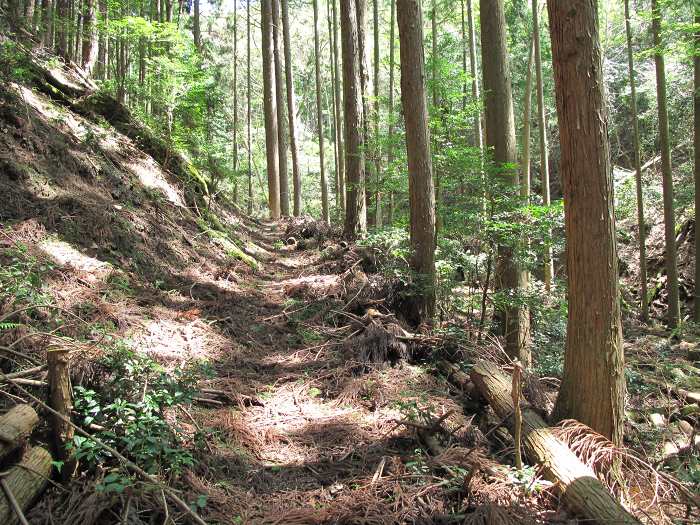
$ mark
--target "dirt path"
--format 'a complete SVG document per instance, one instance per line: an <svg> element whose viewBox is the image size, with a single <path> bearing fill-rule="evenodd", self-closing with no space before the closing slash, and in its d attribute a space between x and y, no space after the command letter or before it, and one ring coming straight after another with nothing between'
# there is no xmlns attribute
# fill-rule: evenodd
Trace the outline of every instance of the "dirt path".
<svg viewBox="0 0 700 525"><path fill-rule="evenodd" d="M262 272L233 278L236 284L225 290L199 283L189 290L204 321L218 320L215 331L224 338L216 362L216 376L208 386L229 392L235 406L219 408L197 408L193 415L199 425L207 434L211 453L207 453L188 480L194 489L208 493L210 518L225 523L271 522L284 523L401 523L440 514L446 510L431 497L439 489L431 486L416 437L393 420L413 415L420 405L439 415L449 410L462 414L455 400L445 396L449 389L423 368L408 365L374 370L355 376L343 338L335 336L334 329L313 316L317 309L314 303L291 299L287 293L301 281L322 282L334 276L320 272L321 256L319 250L301 251L279 246L283 224L264 224L256 242L269 251Z"/></svg>

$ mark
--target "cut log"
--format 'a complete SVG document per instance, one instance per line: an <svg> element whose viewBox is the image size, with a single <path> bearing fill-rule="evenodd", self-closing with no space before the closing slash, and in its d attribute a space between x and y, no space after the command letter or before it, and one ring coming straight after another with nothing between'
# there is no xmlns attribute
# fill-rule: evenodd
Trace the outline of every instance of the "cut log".
<svg viewBox="0 0 700 525"><path fill-rule="evenodd" d="M24 440L29 436L39 420L37 413L30 405L24 404L16 405L0 418L0 459L4 457L21 445Z"/></svg>
<svg viewBox="0 0 700 525"><path fill-rule="evenodd" d="M521 402L522 410L522 433L524 450L531 463L542 466L545 477L558 486L564 503L572 510L587 519L596 523L639 524L638 520L622 507L598 479L592 469L581 462L565 443L557 438L539 414L533 410L527 402ZM470 375L476 387L491 406L499 417L512 419L514 408L511 392L511 378L500 370L497 364L481 361L473 367Z"/></svg>
<svg viewBox="0 0 700 525"><path fill-rule="evenodd" d="M52 457L48 451L40 447L36 447L29 450L25 455L22 461L11 469L4 479L19 507L25 512L36 498L42 493L45 488L51 473L52 463ZM0 524L13 525L19 523L19 519L6 495L0 490Z"/></svg>

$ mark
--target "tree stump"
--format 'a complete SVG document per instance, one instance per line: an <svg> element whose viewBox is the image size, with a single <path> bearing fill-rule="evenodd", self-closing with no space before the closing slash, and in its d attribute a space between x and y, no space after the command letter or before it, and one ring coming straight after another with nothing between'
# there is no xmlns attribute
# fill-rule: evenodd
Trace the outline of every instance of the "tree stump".
<svg viewBox="0 0 700 525"><path fill-rule="evenodd" d="M67 350L51 348L47 353L49 389L49 405L63 417L51 413L50 422L54 448L57 459L63 462L63 466L61 470L61 476L64 481L68 480L76 470L77 463L67 445L72 442L74 435L74 430L70 423L72 407L72 392L69 371L69 355Z"/></svg>

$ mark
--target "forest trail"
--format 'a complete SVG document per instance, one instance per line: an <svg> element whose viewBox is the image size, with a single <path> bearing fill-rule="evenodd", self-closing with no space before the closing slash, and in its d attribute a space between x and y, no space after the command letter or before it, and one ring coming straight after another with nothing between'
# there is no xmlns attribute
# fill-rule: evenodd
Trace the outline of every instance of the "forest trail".
<svg viewBox="0 0 700 525"><path fill-rule="evenodd" d="M208 511L223 522L318 523L360 516L385 523L440 516L442 506L431 499L446 484L442 479L430 484L415 433L396 421L416 415L417 405L428 405L437 417L453 410L448 426L456 428L465 422L457 399L450 398L445 384L424 368L403 363L394 368L379 367L357 375L351 349L345 345L345 331L324 325L316 303L289 298L303 282L325 286L337 277L328 273L320 250L305 251L282 245L285 224L268 222L261 225L255 242L269 253L261 259L264 270L239 281L235 288L227 291L197 286L191 290L193 301L187 309L199 311L200 318L189 321L195 324L217 322L211 328L228 339L228 350L214 357L215 376L206 384L210 389L227 392L235 407L203 408L201 404L191 413L201 429L211 429L207 445L210 451L187 479L193 488L208 495ZM192 353L208 354L206 346Z"/></svg>

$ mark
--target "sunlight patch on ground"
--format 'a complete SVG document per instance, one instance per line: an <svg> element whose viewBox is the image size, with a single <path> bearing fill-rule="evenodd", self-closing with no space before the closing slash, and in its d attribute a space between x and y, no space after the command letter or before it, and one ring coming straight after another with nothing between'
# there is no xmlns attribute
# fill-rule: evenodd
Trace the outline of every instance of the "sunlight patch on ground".
<svg viewBox="0 0 700 525"><path fill-rule="evenodd" d="M324 297L330 295L338 295L341 291L341 278L337 275L334 274L330 275L314 275L285 280L281 282L285 295L291 297Z"/></svg>
<svg viewBox="0 0 700 525"><path fill-rule="evenodd" d="M200 319L188 320L196 314L188 315L188 312L182 312L181 319L159 319L143 323L142 327L130 335L133 349L146 353L159 360L180 365L189 361L206 360L213 360L220 357L228 343L218 335L212 332L209 326Z"/></svg>
<svg viewBox="0 0 700 525"><path fill-rule="evenodd" d="M102 280L108 277L114 270L111 264L89 256L81 252L71 245L63 241L55 239L48 239L40 242L38 247L48 255L55 264L68 267L82 272L86 272L90 280Z"/></svg>
<svg viewBox="0 0 700 525"><path fill-rule="evenodd" d="M180 207L185 207L183 199L179 192L166 180L159 166L149 157L132 159L130 162L125 163L125 167L129 169L139 180L145 187L161 191L167 199L173 204Z"/></svg>

